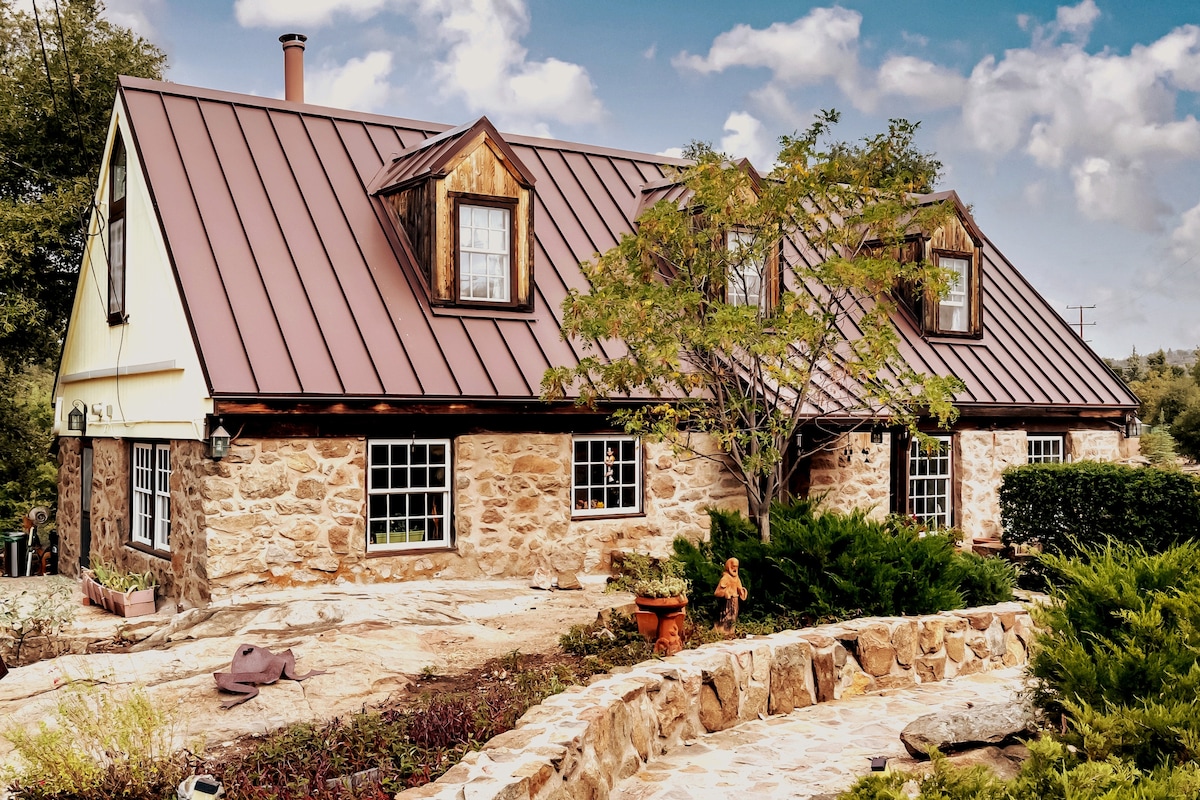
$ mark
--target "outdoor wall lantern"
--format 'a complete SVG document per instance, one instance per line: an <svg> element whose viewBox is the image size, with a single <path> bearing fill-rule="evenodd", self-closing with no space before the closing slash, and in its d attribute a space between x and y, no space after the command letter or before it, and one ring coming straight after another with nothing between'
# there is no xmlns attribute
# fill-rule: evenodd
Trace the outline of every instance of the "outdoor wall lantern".
<svg viewBox="0 0 1200 800"><path fill-rule="evenodd" d="M78 432L81 436L86 434L86 407L83 401L75 400L72 404L72 408L68 415L68 430Z"/></svg>
<svg viewBox="0 0 1200 800"><path fill-rule="evenodd" d="M1127 420L1125 434L1127 438L1134 438L1142 436L1142 421L1136 416L1130 416Z"/></svg>
<svg viewBox="0 0 1200 800"><path fill-rule="evenodd" d="M218 461L227 455L230 444L230 436L218 420L218 425L211 433L209 439L209 456L214 460Z"/></svg>
<svg viewBox="0 0 1200 800"><path fill-rule="evenodd" d="M872 444L883 444L883 429L877 426L872 428L871 433L870 440Z"/></svg>

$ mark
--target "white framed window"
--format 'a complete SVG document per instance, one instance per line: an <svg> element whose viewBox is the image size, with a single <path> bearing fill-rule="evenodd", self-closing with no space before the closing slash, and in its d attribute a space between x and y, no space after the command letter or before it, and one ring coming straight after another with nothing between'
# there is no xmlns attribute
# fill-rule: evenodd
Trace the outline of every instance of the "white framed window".
<svg viewBox="0 0 1200 800"><path fill-rule="evenodd" d="M573 440L572 489L573 516L597 516L638 513L642 511L642 473L641 442L636 436L575 436Z"/></svg>
<svg viewBox="0 0 1200 800"><path fill-rule="evenodd" d="M506 207L475 205L460 202L459 208L459 300L466 301L497 303L510 303L512 295L511 276L512 211Z"/></svg>
<svg viewBox="0 0 1200 800"><path fill-rule="evenodd" d="M135 442L133 446L132 509L132 541L158 550L170 552L170 477L171 473L169 444Z"/></svg>
<svg viewBox="0 0 1200 800"><path fill-rule="evenodd" d="M920 520L936 527L951 527L953 523L952 506L952 440L950 436L927 437L932 440L933 448L928 448L915 438L910 442L908 464L908 491L909 513Z"/></svg>
<svg viewBox="0 0 1200 800"><path fill-rule="evenodd" d="M368 490L367 551L374 552L449 546L450 460L451 443L448 439L372 440L368 448Z"/></svg>
<svg viewBox="0 0 1200 800"><path fill-rule="evenodd" d="M950 332L966 332L970 331L969 278L970 259L962 257L938 256L938 266L951 273L951 287L948 294L939 301L938 320L939 330Z"/></svg>
<svg viewBox="0 0 1200 800"><path fill-rule="evenodd" d="M1060 435L1027 435L1027 463L1061 463L1065 460L1064 455L1064 437Z"/></svg>
<svg viewBox="0 0 1200 800"><path fill-rule="evenodd" d="M726 302L732 305L756 306L761 309L765 308L766 294L764 285L765 275L765 263L761 257L755 258L742 252L753 246L754 234L748 231L734 230L728 233L727 246L730 253L730 264L727 276L726 293Z"/></svg>

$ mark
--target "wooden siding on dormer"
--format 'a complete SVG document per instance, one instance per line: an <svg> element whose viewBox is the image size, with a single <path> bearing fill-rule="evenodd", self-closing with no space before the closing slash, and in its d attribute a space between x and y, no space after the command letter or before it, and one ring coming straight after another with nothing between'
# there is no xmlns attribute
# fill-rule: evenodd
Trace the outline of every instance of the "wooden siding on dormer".
<svg viewBox="0 0 1200 800"><path fill-rule="evenodd" d="M957 212L948 217L943 224L931 231L926 244L925 257L931 259L939 252L949 255L968 255L970 259L970 269L968 298L970 303L970 327L965 334L944 334L953 335L982 336L981 279L981 254L982 242L975 238ZM931 292L927 292L924 301L924 326L927 331L933 332L938 330L938 298Z"/></svg>
<svg viewBox="0 0 1200 800"><path fill-rule="evenodd" d="M422 276L428 287L432 285L431 267L434 262L433 255L434 206L429 196L430 186L429 181L418 183L398 192L383 197L383 201L398 224L407 235Z"/></svg>

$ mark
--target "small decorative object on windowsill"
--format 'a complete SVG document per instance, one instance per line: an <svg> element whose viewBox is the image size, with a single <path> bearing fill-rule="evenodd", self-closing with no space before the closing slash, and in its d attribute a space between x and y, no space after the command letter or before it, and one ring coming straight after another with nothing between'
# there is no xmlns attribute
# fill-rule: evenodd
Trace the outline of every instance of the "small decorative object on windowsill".
<svg viewBox="0 0 1200 800"><path fill-rule="evenodd" d="M151 614L156 612L155 599L156 587L153 572L137 573L127 573L99 559L93 559L92 568L83 571L82 586L84 597L84 605L96 605L124 617L130 617Z"/></svg>
<svg viewBox="0 0 1200 800"><path fill-rule="evenodd" d="M741 583L739 576L739 563L737 558L729 558L725 563L724 572L714 595L725 600L720 617L715 627L717 631L728 637L734 635L739 609L739 603L747 598L747 591Z"/></svg>

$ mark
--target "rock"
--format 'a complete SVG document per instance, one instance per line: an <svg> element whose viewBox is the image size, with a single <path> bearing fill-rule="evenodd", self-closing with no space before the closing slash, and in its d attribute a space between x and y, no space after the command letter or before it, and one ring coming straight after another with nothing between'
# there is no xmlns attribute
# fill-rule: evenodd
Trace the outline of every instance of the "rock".
<svg viewBox="0 0 1200 800"><path fill-rule="evenodd" d="M896 650L892 647L890 632L887 626L882 624L874 624L866 627L859 633L858 642L858 659L864 671L876 677L888 674L896 660Z"/></svg>
<svg viewBox="0 0 1200 800"><path fill-rule="evenodd" d="M557 573L557 588L561 590L581 590L582 586L576 573L561 571Z"/></svg>
<svg viewBox="0 0 1200 800"><path fill-rule="evenodd" d="M927 655L935 653L942 648L944 642L946 626L945 621L940 619L924 619L921 623L919 638L919 645L922 653Z"/></svg>
<svg viewBox="0 0 1200 800"><path fill-rule="evenodd" d="M811 646L803 642L796 642L776 648L772 662L769 683L769 702L768 713L773 714L787 714L799 707L807 707L815 702L813 686Z"/></svg>
<svg viewBox="0 0 1200 800"><path fill-rule="evenodd" d="M530 584L530 588L542 590L549 590L553 588L554 584L554 579L550 574L538 568L535 572Z"/></svg>
<svg viewBox="0 0 1200 800"><path fill-rule="evenodd" d="M902 666L907 667L911 665L917 654L917 624L913 621L903 621L896 626L892 636L892 644L895 649L896 661Z"/></svg>
<svg viewBox="0 0 1200 800"><path fill-rule="evenodd" d="M706 670L703 674L703 685L700 692L699 703L699 720L707 731L712 732L723 730L733 725L738 720L739 688L732 667L727 663L710 672Z"/></svg>
<svg viewBox="0 0 1200 800"><path fill-rule="evenodd" d="M1031 707L1021 702L980 704L966 710L947 714L928 714L907 725L900 735L901 741L911 755L918 758L927 757L928 749L933 748L947 752L985 744L998 744L1015 735L1033 731L1036 726L1035 713Z"/></svg>

